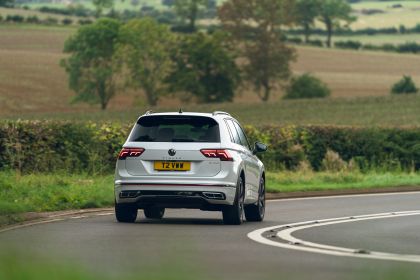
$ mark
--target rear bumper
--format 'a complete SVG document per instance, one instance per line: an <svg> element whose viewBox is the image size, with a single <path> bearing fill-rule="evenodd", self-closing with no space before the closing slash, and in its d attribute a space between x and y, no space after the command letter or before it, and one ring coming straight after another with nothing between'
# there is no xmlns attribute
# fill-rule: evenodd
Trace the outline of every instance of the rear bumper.
<svg viewBox="0 0 420 280"><path fill-rule="evenodd" d="M187 208L207 210L221 210L226 205L232 205L235 199L236 189L236 185L192 184L173 184L145 183L131 183L116 182L115 187L115 196L117 203L124 203L136 205L140 209L153 205L166 208Z"/></svg>

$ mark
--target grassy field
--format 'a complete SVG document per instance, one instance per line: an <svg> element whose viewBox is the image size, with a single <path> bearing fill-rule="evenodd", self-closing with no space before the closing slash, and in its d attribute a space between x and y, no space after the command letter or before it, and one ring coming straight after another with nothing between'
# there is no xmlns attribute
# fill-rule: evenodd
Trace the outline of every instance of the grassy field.
<svg viewBox="0 0 420 280"><path fill-rule="evenodd" d="M228 111L240 121L245 124L259 125L268 124L297 125L342 125L365 126L420 126L420 96L392 96L386 97L336 98L332 98L325 100L291 100L266 103L233 103L193 105L182 105L184 111L212 112L217 110ZM116 121L124 123L132 123L142 114L150 107L144 106L123 110L111 110L103 112L95 109L89 109L82 114L75 112L59 113L55 112L43 113L23 113L6 117L10 119L42 119L93 121L97 122L108 121ZM161 106L153 109L159 112L172 111L179 111L179 106Z"/></svg>
<svg viewBox="0 0 420 280"><path fill-rule="evenodd" d="M17 214L25 212L38 212L74 209L105 207L113 205L113 175L95 175L38 174L22 175L14 172L0 172L0 225L19 219ZM344 172L340 173L334 172L269 172L267 176L267 192L276 192L309 191L347 189L367 189L375 187L387 187L420 185L420 174L416 173L370 173L364 174L356 172L350 173Z"/></svg>
<svg viewBox="0 0 420 280"><path fill-rule="evenodd" d="M262 121L280 123L316 124L323 123L348 124L416 125L420 123L417 111L419 100L415 97L406 97L394 98L388 97L391 85L405 75L410 75L420 84L420 57L415 55L406 55L375 52L362 52L298 47L298 61L292 65L295 73L311 72L326 82L332 90L332 97L325 101L316 100L280 101L282 93L281 88L273 92L273 96L269 104L262 104L249 87L239 90L234 104L201 105L181 104L179 100L172 98L166 98L161 101L157 110L175 109L181 107L191 110L204 110L223 109L234 113L248 123L258 123ZM69 118L120 119L124 121L130 121L147 107L140 92L121 93L111 102L109 112L103 113L97 108L82 104L72 105L68 104L74 94L67 88L67 76L59 64L60 59L64 57L62 50L64 42L76 29L72 27L48 27L27 25L23 26L0 25L0 37L2 41L0 48L0 60L2 64L0 71L0 116L12 118ZM255 113L255 117L247 118L249 110ZM84 116L80 116L79 112L85 112Z"/></svg>
<svg viewBox="0 0 420 280"><path fill-rule="evenodd" d="M361 29L370 27L373 28L389 27L393 26L397 27L400 25L404 25L407 27L412 27L419 23L419 17L420 1L412 0L407 0L405 1L364 1L352 4L353 10L357 12L354 14L358 17L357 21L352 24L352 28L357 29ZM374 9L383 11L384 12L372 15L365 15L360 12L367 9ZM396 4L401 4L402 8L392 8Z"/></svg>

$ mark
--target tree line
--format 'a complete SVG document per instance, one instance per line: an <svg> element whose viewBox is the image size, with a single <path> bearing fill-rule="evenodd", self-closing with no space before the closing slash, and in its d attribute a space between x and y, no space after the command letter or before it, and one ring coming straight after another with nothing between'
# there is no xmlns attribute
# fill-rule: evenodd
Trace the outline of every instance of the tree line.
<svg viewBox="0 0 420 280"><path fill-rule="evenodd" d="M74 100L100 104L102 109L106 109L107 105L117 92L127 89L141 90L145 94L148 104L154 106L162 96L171 94L186 100L194 99L199 102L215 102L232 101L235 93L239 86L251 86L262 101L268 101L273 90L286 84L291 76L290 63L297 58L295 49L285 43L285 29L298 25L304 27L307 40L316 19L324 22L328 31L327 45L331 46L331 38L334 28L344 21L351 22L349 3L344 0L227 0L218 8L218 16L221 26L220 30L213 32L196 32L185 34L171 32L170 27L149 18L133 19L124 23L116 19L102 18L92 24L80 27L78 31L65 42L64 52L71 54L60 62L69 75L69 87L77 93ZM177 7L183 10L178 12L184 15L190 28L195 30L197 12L205 5L206 0L174 0Z"/></svg>

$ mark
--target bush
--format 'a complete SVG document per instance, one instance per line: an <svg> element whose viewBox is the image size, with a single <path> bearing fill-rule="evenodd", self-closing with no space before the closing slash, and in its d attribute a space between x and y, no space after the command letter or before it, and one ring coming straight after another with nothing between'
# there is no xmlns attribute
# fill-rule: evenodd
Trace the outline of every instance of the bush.
<svg viewBox="0 0 420 280"><path fill-rule="evenodd" d="M334 44L336 48L347 49L351 49L358 50L362 47L362 43L361 43L357 41L353 41L350 40L346 41L339 41Z"/></svg>
<svg viewBox="0 0 420 280"><path fill-rule="evenodd" d="M292 78L290 86L287 89L284 99L288 99L311 98L322 98L326 97L330 95L330 91L326 84L325 84L319 79L307 73L297 77Z"/></svg>
<svg viewBox="0 0 420 280"><path fill-rule="evenodd" d="M26 18L26 22L31 23L39 23L40 21L38 17L36 16L29 16Z"/></svg>
<svg viewBox="0 0 420 280"><path fill-rule="evenodd" d="M291 43L298 44L302 44L303 41L302 40L300 37L288 37L290 38L286 38L286 41Z"/></svg>
<svg viewBox="0 0 420 280"><path fill-rule="evenodd" d="M331 150L327 150L327 151L323 160L322 161L322 170L324 171L341 172L347 170L348 163L342 159L341 158L339 154Z"/></svg>
<svg viewBox="0 0 420 280"><path fill-rule="evenodd" d="M398 45L396 48L396 51L402 53L419 53L420 51L420 45L415 42L406 42L406 43Z"/></svg>
<svg viewBox="0 0 420 280"><path fill-rule="evenodd" d="M403 78L401 80L394 84L391 90L391 93L394 94L415 94L418 92L418 88L416 86L414 82L410 76L403 76Z"/></svg>
<svg viewBox="0 0 420 280"><path fill-rule="evenodd" d="M86 19L81 19L77 22L81 25L85 25L92 24L93 22L92 20Z"/></svg>
<svg viewBox="0 0 420 280"><path fill-rule="evenodd" d="M309 45L319 47L323 47L324 45L324 44L321 40L317 39L318 40L310 40L306 43Z"/></svg>
<svg viewBox="0 0 420 280"><path fill-rule="evenodd" d="M48 25L54 25L58 24L58 20L57 18L49 17L47 18L42 22Z"/></svg>
<svg viewBox="0 0 420 280"><path fill-rule="evenodd" d="M24 17L20 15L7 15L6 20L7 22L11 22L20 23L24 21Z"/></svg>
<svg viewBox="0 0 420 280"><path fill-rule="evenodd" d="M72 14L70 10L66 8L57 8L45 6L43 6L39 8L39 11L45 13L50 13L64 15L70 15Z"/></svg>
<svg viewBox="0 0 420 280"><path fill-rule="evenodd" d="M65 25L71 25L73 22L73 20L68 18L66 18L62 20L62 24Z"/></svg>

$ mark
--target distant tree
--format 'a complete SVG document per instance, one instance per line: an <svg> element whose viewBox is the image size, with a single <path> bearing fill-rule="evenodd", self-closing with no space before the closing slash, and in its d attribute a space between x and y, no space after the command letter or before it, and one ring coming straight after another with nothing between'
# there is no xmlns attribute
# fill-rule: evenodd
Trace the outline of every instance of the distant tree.
<svg viewBox="0 0 420 280"><path fill-rule="evenodd" d="M0 7L6 7L13 6L14 0L0 0Z"/></svg>
<svg viewBox="0 0 420 280"><path fill-rule="evenodd" d="M200 33L184 36L173 50L173 59L175 62L175 68L168 80L171 86L171 90L175 92L187 92L194 96L201 102L213 102L232 101L233 99L235 90L239 83L240 74L235 62L235 57L225 44L225 36L219 32L212 35L207 35Z"/></svg>
<svg viewBox="0 0 420 280"><path fill-rule="evenodd" d="M405 76L404 74L403 78L396 83L395 83L391 89L391 93L394 94L415 94L417 93L419 89L416 86L414 82L410 76Z"/></svg>
<svg viewBox="0 0 420 280"><path fill-rule="evenodd" d="M140 4L140 0L131 0L130 3L132 6L136 7Z"/></svg>
<svg viewBox="0 0 420 280"><path fill-rule="evenodd" d="M322 0L298 0L296 5L297 19L297 23L303 28L305 36L305 43L309 43L309 38L311 34L311 30L315 23L315 19L319 16L320 12L320 8Z"/></svg>
<svg viewBox="0 0 420 280"><path fill-rule="evenodd" d="M117 58L121 63L126 73L126 83L127 87L143 90L150 105L157 105L158 100L162 95L168 91L165 81L172 70L173 66L170 55L170 50L173 46L175 41L174 36L166 25L159 24L154 20L149 18L131 20L121 27L117 54Z"/></svg>
<svg viewBox="0 0 420 280"><path fill-rule="evenodd" d="M96 12L96 16L99 17L102 15L104 9L110 9L114 7L114 0L92 0L92 2L95 7Z"/></svg>
<svg viewBox="0 0 420 280"><path fill-rule="evenodd" d="M331 47L331 39L333 34L334 28L339 27L341 22L344 21L348 23L355 20L351 15L351 6L344 0L322 0L320 7L320 18L319 16L320 21L324 23L326 27L327 33L327 39L326 43L327 47Z"/></svg>
<svg viewBox="0 0 420 280"><path fill-rule="evenodd" d="M272 90L282 81L287 80L290 75L290 63L295 57L295 50L285 44L281 30L285 26L290 25L295 22L295 0L229 0L224 2L219 11L219 16L224 30L230 33L243 60L242 66L246 80L253 84L259 97L264 101L268 101Z"/></svg>
<svg viewBox="0 0 420 280"><path fill-rule="evenodd" d="M113 61L116 40L118 36L120 25L118 21L111 19L100 19L92 24L80 27L76 34L65 41L64 52L71 55L67 58L61 60L61 64L65 69L68 74L69 80L69 88L76 92L76 96L72 101L79 102L86 102L94 104L100 103L102 109L105 110L109 102L114 96L116 92L116 71Z"/></svg>
<svg viewBox="0 0 420 280"><path fill-rule="evenodd" d="M283 98L286 99L314 98L322 98L326 97L330 95L330 90L325 83L324 83L319 79L310 74L306 73L300 76L292 78L289 86L287 87L286 94Z"/></svg>
<svg viewBox="0 0 420 280"><path fill-rule="evenodd" d="M199 14L200 10L204 9L208 7L208 0L175 0L174 5L175 10L178 16L182 18L184 20L188 21L188 25L190 30L193 31L196 29L196 21Z"/></svg>
<svg viewBox="0 0 420 280"><path fill-rule="evenodd" d="M162 5L166 6L170 6L169 7L174 5L175 4L175 0L161 0Z"/></svg>

